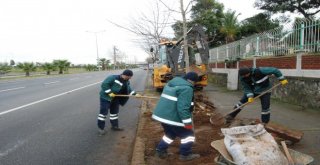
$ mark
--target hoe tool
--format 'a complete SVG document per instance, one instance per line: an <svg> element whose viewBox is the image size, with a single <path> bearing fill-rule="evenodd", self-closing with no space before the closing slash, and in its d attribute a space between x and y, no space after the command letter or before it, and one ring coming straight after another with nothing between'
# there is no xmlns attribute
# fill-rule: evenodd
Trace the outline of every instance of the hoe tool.
<svg viewBox="0 0 320 165"><path fill-rule="evenodd" d="M215 125L219 125L223 123L225 124L226 122L226 117L239 109L240 109L249 104L251 103L247 102L245 103L231 111L225 115L223 116L217 116L213 115L210 119L211 124ZM258 95L259 96L254 97L254 101L255 100L259 98L265 94L271 91L275 88L279 86L280 85L282 84L280 83L279 83L275 85L274 86Z"/></svg>
<svg viewBox="0 0 320 165"><path fill-rule="evenodd" d="M128 95L122 95L118 94L114 96L117 97L130 97L141 98L144 99L142 98L151 99L159 99L159 97L147 96L142 96Z"/></svg>

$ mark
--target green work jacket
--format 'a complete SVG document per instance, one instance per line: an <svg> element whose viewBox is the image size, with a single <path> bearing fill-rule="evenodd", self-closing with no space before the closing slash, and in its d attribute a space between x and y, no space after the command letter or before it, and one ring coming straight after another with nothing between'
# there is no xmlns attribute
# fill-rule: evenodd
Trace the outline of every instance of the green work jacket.
<svg viewBox="0 0 320 165"><path fill-rule="evenodd" d="M177 77L168 82L164 88L160 98L153 112L152 118L160 122L176 126L180 126L182 127L188 124L192 124L192 113L191 109L193 108L193 94L194 89L192 84L183 78Z"/></svg>
<svg viewBox="0 0 320 165"><path fill-rule="evenodd" d="M135 95L136 93L135 91L131 89L129 80L126 81L122 79L120 75L110 75L112 76L109 76L102 82L101 86L100 97L106 100L111 101L116 98L112 98L108 95L111 93L118 94L131 95ZM128 101L129 97L117 97L119 100L120 105L123 105Z"/></svg>
<svg viewBox="0 0 320 165"><path fill-rule="evenodd" d="M269 76L274 75L276 76L279 81L280 79L280 81L285 79L281 72L277 68L271 67L260 67L258 68L250 68L250 76L248 77L240 77L240 79L244 92L245 93L247 97L254 97L254 94L259 94L271 88L270 79L269 81Z"/></svg>

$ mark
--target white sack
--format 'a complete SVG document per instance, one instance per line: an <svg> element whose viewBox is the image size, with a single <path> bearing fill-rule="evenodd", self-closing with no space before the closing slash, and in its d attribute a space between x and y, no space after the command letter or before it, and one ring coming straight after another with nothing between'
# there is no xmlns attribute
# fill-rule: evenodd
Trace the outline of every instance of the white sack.
<svg viewBox="0 0 320 165"><path fill-rule="evenodd" d="M228 151L233 158L234 162L239 165L288 165L288 162L286 158L279 148L276 142L272 136L265 130L263 125L259 124L257 125L253 125L243 126L228 128L221 129L221 130L225 137L224 142Z"/></svg>

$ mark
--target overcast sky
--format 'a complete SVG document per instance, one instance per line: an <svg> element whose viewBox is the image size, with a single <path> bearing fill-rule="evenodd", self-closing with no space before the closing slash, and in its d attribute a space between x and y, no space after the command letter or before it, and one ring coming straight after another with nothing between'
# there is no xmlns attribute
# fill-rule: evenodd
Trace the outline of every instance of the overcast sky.
<svg viewBox="0 0 320 165"><path fill-rule="evenodd" d="M75 64L96 64L97 53L95 36L92 32L105 31L98 34L98 47L99 57L110 59L112 52L112 47L115 46L120 50L126 54L127 58L126 60L132 63L136 61L144 61L148 55L140 49L139 45L133 42L136 36L122 29L115 27L106 20L122 23L146 9L152 0L0 0L0 62L8 62L12 59L16 62L51 62L55 59L66 59ZM217 0L225 5L225 8L235 10L240 13L239 18L241 20L259 13L253 6L254 0Z"/></svg>

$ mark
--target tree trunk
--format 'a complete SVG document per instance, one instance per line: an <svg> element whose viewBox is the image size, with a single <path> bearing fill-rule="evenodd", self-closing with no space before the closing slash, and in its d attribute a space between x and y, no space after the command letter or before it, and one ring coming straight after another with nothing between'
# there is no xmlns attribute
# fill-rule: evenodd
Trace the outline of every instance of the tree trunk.
<svg viewBox="0 0 320 165"><path fill-rule="evenodd" d="M183 45L185 57L185 63L186 61L185 65L186 73L190 71L189 64L190 66L189 62L188 47L187 38L187 34L186 19L186 14L184 8L183 0L180 0L180 5L181 11L183 22L182 21L183 27Z"/></svg>

